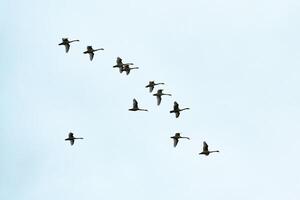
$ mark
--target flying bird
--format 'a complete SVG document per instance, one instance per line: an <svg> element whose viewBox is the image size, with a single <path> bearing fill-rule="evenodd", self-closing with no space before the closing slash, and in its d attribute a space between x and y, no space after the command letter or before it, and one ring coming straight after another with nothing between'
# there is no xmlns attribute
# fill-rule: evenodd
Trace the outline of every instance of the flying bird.
<svg viewBox="0 0 300 200"><path fill-rule="evenodd" d="M211 153L218 152L220 151L217 150L213 151L209 151L208 148L208 146L206 142L204 140L203 145L203 151L200 153L198 154L203 154L207 156Z"/></svg>
<svg viewBox="0 0 300 200"><path fill-rule="evenodd" d="M179 134L181 133L175 133L175 135L169 138L172 138L174 143L173 144L174 147L176 147L178 143L179 139L184 138L190 140L190 138L188 137L183 137Z"/></svg>
<svg viewBox="0 0 300 200"><path fill-rule="evenodd" d="M173 96L171 94L167 94L163 93L163 89L160 89L156 92L158 93L153 94L153 96L156 96L157 100L157 105L160 105L162 98L162 96L165 96L163 95L168 96Z"/></svg>
<svg viewBox="0 0 300 200"><path fill-rule="evenodd" d="M114 66L112 67L115 68L119 68L119 72L122 73L124 70L123 71L124 65L133 65L133 63L129 63L123 64L122 59L119 57L117 57L116 63L118 63Z"/></svg>
<svg viewBox="0 0 300 200"><path fill-rule="evenodd" d="M133 99L133 108L129 109L129 111L149 111L146 109L141 109L138 107L138 103L136 99Z"/></svg>
<svg viewBox="0 0 300 200"><path fill-rule="evenodd" d="M174 103L173 110L170 111L170 113L175 113L176 118L178 118L180 116L180 112L184 110L188 110L191 108L185 108L181 109L179 108L179 104L175 101Z"/></svg>
<svg viewBox="0 0 300 200"><path fill-rule="evenodd" d="M151 93L156 85L163 85L166 83L156 83L153 81L149 81L148 85L146 86L145 87L145 88L149 88L149 92Z"/></svg>
<svg viewBox="0 0 300 200"><path fill-rule="evenodd" d="M122 72L125 71L127 76L128 74L129 76L130 71L133 69L139 69L139 67L130 67L130 64L124 64L123 69L122 67Z"/></svg>
<svg viewBox="0 0 300 200"><path fill-rule="evenodd" d="M70 141L70 144L73 145L75 140L78 139L84 139L82 137L78 138L74 137L74 135L71 131L68 136L69 137L64 140L69 141Z"/></svg>
<svg viewBox="0 0 300 200"><path fill-rule="evenodd" d="M62 38L62 42L59 44L57 45L64 45L65 46L65 50L67 54L70 48L70 43L75 42L79 42L79 40L73 40L69 41L68 38Z"/></svg>
<svg viewBox="0 0 300 200"><path fill-rule="evenodd" d="M87 50L84 52L82 53L87 54L89 54L90 60L91 61L92 61L94 56L94 52L101 50L105 50L103 48L95 49L92 48L92 46L87 46Z"/></svg>

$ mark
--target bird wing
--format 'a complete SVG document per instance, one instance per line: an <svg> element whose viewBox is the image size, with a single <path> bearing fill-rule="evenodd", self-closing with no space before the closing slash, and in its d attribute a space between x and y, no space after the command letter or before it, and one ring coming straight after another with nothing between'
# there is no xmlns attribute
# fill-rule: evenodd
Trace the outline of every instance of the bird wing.
<svg viewBox="0 0 300 200"><path fill-rule="evenodd" d="M174 104L173 108L175 109L173 110L179 110L179 105L175 100Z"/></svg>
<svg viewBox="0 0 300 200"><path fill-rule="evenodd" d="M87 46L87 51L93 51L93 50L92 46Z"/></svg>
<svg viewBox="0 0 300 200"><path fill-rule="evenodd" d="M70 132L68 136L70 138L74 138L74 136L72 132Z"/></svg>
<svg viewBox="0 0 300 200"><path fill-rule="evenodd" d="M71 139L70 142L71 145L73 145L75 140L73 139Z"/></svg>
<svg viewBox="0 0 300 200"><path fill-rule="evenodd" d="M206 142L204 140L203 145L203 151L206 152L208 151L208 146Z"/></svg>
<svg viewBox="0 0 300 200"><path fill-rule="evenodd" d="M175 112L176 116L177 119L180 115L180 112Z"/></svg>
<svg viewBox="0 0 300 200"><path fill-rule="evenodd" d="M94 54L93 52L90 52L88 53L91 61L93 60Z"/></svg>
<svg viewBox="0 0 300 200"><path fill-rule="evenodd" d="M121 65L123 65L122 61L123 60L119 57L118 56L116 62L118 66Z"/></svg>
<svg viewBox="0 0 300 200"><path fill-rule="evenodd" d="M173 143L174 141L173 146L176 147L177 145L179 140L177 138L173 138Z"/></svg>
<svg viewBox="0 0 300 200"><path fill-rule="evenodd" d="M65 46L65 50L67 54L70 48L70 45L71 44L67 43L63 46Z"/></svg>
<svg viewBox="0 0 300 200"><path fill-rule="evenodd" d="M180 137L180 133L175 133L175 137Z"/></svg>
<svg viewBox="0 0 300 200"><path fill-rule="evenodd" d="M154 86L152 85L149 86L149 91L152 92L154 88Z"/></svg>
<svg viewBox="0 0 300 200"><path fill-rule="evenodd" d="M133 108L138 108L138 103L136 99L133 99Z"/></svg>
<svg viewBox="0 0 300 200"><path fill-rule="evenodd" d="M161 99L162 99L160 95L155 96L157 97L157 105L160 105L161 101Z"/></svg>

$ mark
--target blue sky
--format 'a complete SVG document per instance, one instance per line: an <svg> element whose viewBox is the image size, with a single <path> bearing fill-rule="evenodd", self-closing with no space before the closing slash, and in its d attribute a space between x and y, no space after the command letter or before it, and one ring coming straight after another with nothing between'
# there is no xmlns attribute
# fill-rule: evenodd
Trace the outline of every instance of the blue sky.
<svg viewBox="0 0 300 200"><path fill-rule="evenodd" d="M159 1L116 1L36 1L32 0L24 1L5 0L0 2L1 42L0 67L1 111L0 120L0 199L22 200L109 199L130 199L161 200L165 199L250 200L280 199L298 200L300 196L300 162L298 154L300 150L300 108L299 81L300 50L299 31L300 1L265 0ZM167 83L163 88L174 96L164 98L160 107L156 107L156 100L144 87L150 79ZM127 76L112 68L118 55L126 62L134 62L140 69ZM183 113L179 119L168 113L175 101L192 109ZM205 157L197 155L201 150L203 139L207 141L212 149L220 149L220 153ZM63 36L81 41L71 46L70 53L64 54L64 48L57 45ZM97 52L92 62L82 53L88 44L96 48L104 47L105 51ZM176 132L181 132L185 135L191 137L190 141L181 141L175 150L170 137ZM132 113L127 111L136 97L141 106L149 109L150 113ZM70 131L86 139L71 146L63 140Z"/></svg>

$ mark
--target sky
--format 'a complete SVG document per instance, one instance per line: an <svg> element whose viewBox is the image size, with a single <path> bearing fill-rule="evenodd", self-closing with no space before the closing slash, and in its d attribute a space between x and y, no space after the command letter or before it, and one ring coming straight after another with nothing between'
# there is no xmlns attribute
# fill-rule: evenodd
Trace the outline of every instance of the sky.
<svg viewBox="0 0 300 200"><path fill-rule="evenodd" d="M97 0L86 1L66 0L36 1L2 0L0 4L1 42L0 67L0 121L0 199L21 200L52 200L81 199L180 200L184 199L197 200L266 200L298 200L300 196L300 123L300 95L299 91L300 57L300 2L296 0L203 0L170 1L114 0L109 1ZM167 83L162 88L173 97L164 97L159 108L154 98L145 87L149 80ZM127 76L112 67L119 55L126 62L132 62L140 68ZM192 110L184 111L178 120L170 112L174 101ZM88 56L83 54L87 45L106 49L95 54L94 60L90 62ZM58 45L63 37L81 40L72 44L69 53L65 53L64 47ZM170 137L178 131L192 140L182 140L175 149ZM139 112L129 112L134 97L138 100L140 107L149 109L149 113ZM207 157L199 155L204 140L212 150L221 150ZM64 140L70 131L85 140L76 141L74 147Z"/></svg>

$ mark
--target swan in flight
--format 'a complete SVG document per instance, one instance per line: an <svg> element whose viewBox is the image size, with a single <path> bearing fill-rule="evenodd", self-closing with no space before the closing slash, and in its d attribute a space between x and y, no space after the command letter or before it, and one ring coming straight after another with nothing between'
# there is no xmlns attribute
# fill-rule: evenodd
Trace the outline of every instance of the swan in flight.
<svg viewBox="0 0 300 200"><path fill-rule="evenodd" d="M173 96L171 94L167 94L163 93L163 89L160 89L156 92L158 93L153 94L153 96L156 96L157 100L157 105L160 105L162 98L162 96L165 96L163 95L168 96Z"/></svg>
<svg viewBox="0 0 300 200"><path fill-rule="evenodd" d="M203 154L207 156L211 153L218 152L220 152L218 150L210 151L208 150L208 146L206 142L204 140L203 145L203 151L200 153L198 154Z"/></svg>
<svg viewBox="0 0 300 200"><path fill-rule="evenodd" d="M69 141L70 141L70 144L73 145L75 140L78 139L84 139L82 137L78 138L74 137L74 135L71 131L68 136L69 137L64 140Z"/></svg>
<svg viewBox="0 0 300 200"><path fill-rule="evenodd" d="M122 72L125 71L127 76L128 74L129 76L130 71L133 69L139 69L139 67L130 67L129 64L124 64L123 69L122 67Z"/></svg>
<svg viewBox="0 0 300 200"><path fill-rule="evenodd" d="M174 147L176 147L178 143L179 139L184 138L190 140L190 138L188 137L183 137L179 134L181 133L175 133L175 135L169 138L172 138L174 143L173 144Z"/></svg>
<svg viewBox="0 0 300 200"><path fill-rule="evenodd" d="M124 65L133 65L133 63L127 63L123 64L122 59L119 57L117 57L116 63L118 63L114 66L112 67L115 68L119 68L119 72L122 73L124 70L123 71Z"/></svg>
<svg viewBox="0 0 300 200"><path fill-rule="evenodd" d="M133 108L129 109L129 111L149 111L146 109L141 109L138 107L138 103L136 99L133 99Z"/></svg>
<svg viewBox="0 0 300 200"><path fill-rule="evenodd" d="M65 46L65 50L67 54L70 48L70 43L75 42L79 42L79 40L73 40L69 41L68 38L62 38L62 42L59 44L57 45L64 45Z"/></svg>
<svg viewBox="0 0 300 200"><path fill-rule="evenodd" d="M95 49L92 48L92 46L87 46L87 50L84 52L82 53L87 54L89 54L90 60L91 61L92 61L94 56L94 52L101 50L105 50L103 48Z"/></svg>
<svg viewBox="0 0 300 200"><path fill-rule="evenodd" d="M149 88L149 92L151 93L156 85L163 85L166 83L156 83L153 81L149 81L148 85L146 86L145 87L145 88Z"/></svg>
<svg viewBox="0 0 300 200"><path fill-rule="evenodd" d="M170 111L170 113L175 113L176 118L178 118L180 116L180 112L184 110L188 110L191 108L185 108L181 109L179 108L179 104L175 101L174 103L173 110Z"/></svg>

